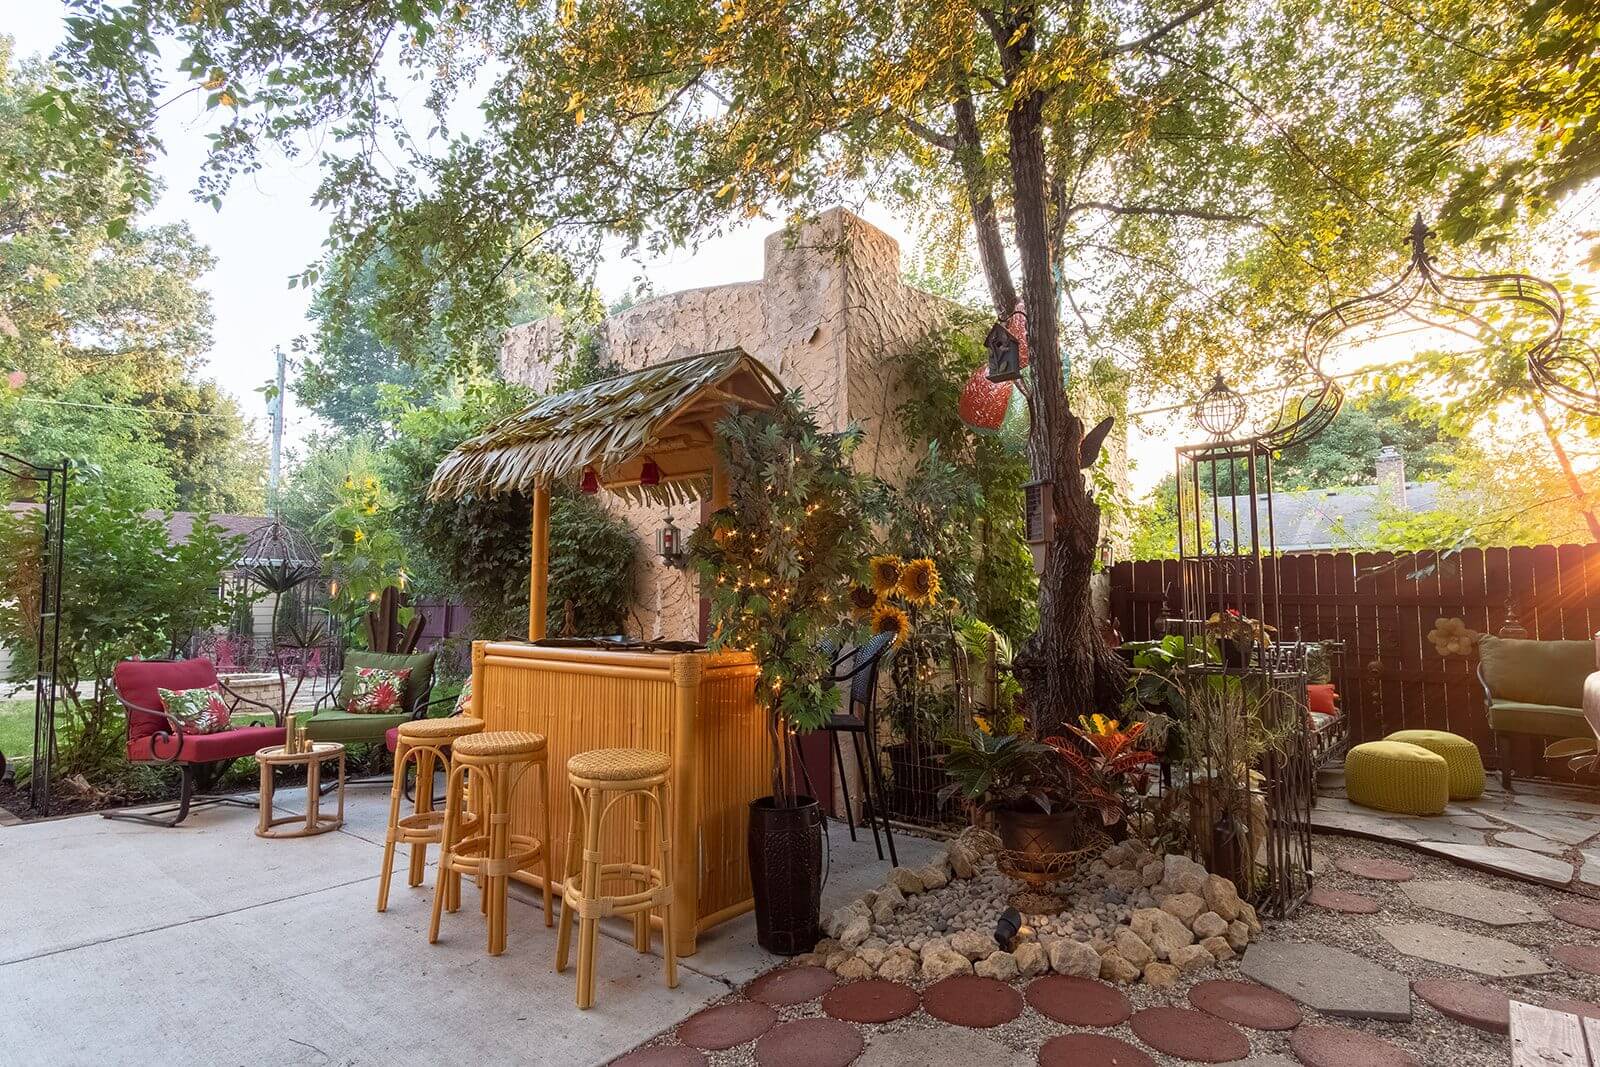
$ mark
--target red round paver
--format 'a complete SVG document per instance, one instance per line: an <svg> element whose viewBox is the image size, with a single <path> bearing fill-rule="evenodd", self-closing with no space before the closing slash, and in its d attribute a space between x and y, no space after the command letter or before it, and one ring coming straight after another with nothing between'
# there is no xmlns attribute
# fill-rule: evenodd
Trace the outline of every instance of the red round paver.
<svg viewBox="0 0 1600 1067"><path fill-rule="evenodd" d="M722 1005L702 1011L684 1021L678 1028L677 1036L682 1043L699 1049L716 1051L731 1048L753 1040L773 1027L778 1021L778 1015L767 1005L748 1002L739 1002Z"/></svg>
<svg viewBox="0 0 1600 1067"><path fill-rule="evenodd" d="M1312 889L1306 899L1311 903L1322 908L1348 914L1373 914L1381 909L1377 901L1357 893L1318 886Z"/></svg>
<svg viewBox="0 0 1600 1067"><path fill-rule="evenodd" d="M920 1002L919 994L911 987L887 980L871 979L850 983L834 988L823 998L822 1007L826 1014L835 1018L858 1023L882 1023L901 1018L916 1011Z"/></svg>
<svg viewBox="0 0 1600 1067"><path fill-rule="evenodd" d="M1361 877L1381 881L1400 882L1409 881L1415 877L1414 870L1398 863L1377 857L1346 854L1339 856L1335 861L1335 865L1343 871Z"/></svg>
<svg viewBox="0 0 1600 1067"><path fill-rule="evenodd" d="M1600 931L1600 905L1589 901L1566 899L1548 905L1548 910L1554 917L1570 924L1591 930Z"/></svg>
<svg viewBox="0 0 1600 1067"><path fill-rule="evenodd" d="M1419 1061L1409 1053L1388 1042L1360 1031L1341 1027L1321 1026L1302 1026L1290 1036L1290 1048L1306 1067L1418 1067Z"/></svg>
<svg viewBox="0 0 1600 1067"><path fill-rule="evenodd" d="M1478 1029L1503 1034L1509 1033L1509 1017L1510 999L1505 993L1491 986L1471 981L1437 978L1416 980L1411 985L1416 994L1443 1014Z"/></svg>
<svg viewBox="0 0 1600 1067"><path fill-rule="evenodd" d="M1053 1038L1041 1048L1038 1059L1040 1067L1155 1067L1155 1061L1146 1053L1125 1041L1105 1035L1084 1033L1072 1033Z"/></svg>
<svg viewBox="0 0 1600 1067"><path fill-rule="evenodd" d="M1245 1058L1250 1052L1249 1040L1232 1025L1201 1012L1183 1008L1160 1006L1142 1010L1131 1016L1130 1025L1134 1032L1144 1043L1161 1052L1183 1059L1209 1063L1224 1063Z"/></svg>
<svg viewBox="0 0 1600 1067"><path fill-rule="evenodd" d="M708 1062L704 1054L696 1049L680 1046L658 1046L650 1048L636 1050L612 1061L608 1067L704 1067Z"/></svg>
<svg viewBox="0 0 1600 1067"><path fill-rule="evenodd" d="M756 1062L762 1067L845 1067L861 1055L864 1049L863 1039L853 1026L845 1022L825 1017L809 1017L785 1023L772 1028L756 1044Z"/></svg>
<svg viewBox="0 0 1600 1067"><path fill-rule="evenodd" d="M1293 1000L1283 994L1251 982L1228 980L1211 980L1202 982L1191 988L1188 995L1190 1003L1196 1008L1218 1018L1256 1030L1279 1031L1293 1029L1303 1021L1303 1014Z"/></svg>
<svg viewBox="0 0 1600 1067"><path fill-rule="evenodd" d="M1556 996L1552 996L1543 999L1542 1006L1550 1010L1572 1014L1582 1017L1600 1020L1600 1005L1569 998Z"/></svg>
<svg viewBox="0 0 1600 1067"><path fill-rule="evenodd" d="M749 999L772 1006L790 1006L800 1004L823 995L837 983L837 977L825 968L814 966L780 968L756 979L745 992Z"/></svg>
<svg viewBox="0 0 1600 1067"><path fill-rule="evenodd" d="M1115 1026L1127 1020L1132 1014L1131 1004L1121 992L1107 983L1089 978L1059 975L1050 975L1036 979L1026 989L1026 1001L1037 1011L1051 1019L1067 1025L1101 1027Z"/></svg>
<svg viewBox="0 0 1600 1067"><path fill-rule="evenodd" d="M1016 1018L1023 1011L1023 998L1014 988L995 979L970 975L958 975L941 980L926 990L923 996L923 1008L932 1016L945 1022L975 1028L986 1028L1001 1025Z"/></svg>
<svg viewBox="0 0 1600 1067"><path fill-rule="evenodd" d="M1552 956L1570 969L1593 975L1600 975L1600 946L1565 944L1552 947L1550 951Z"/></svg>

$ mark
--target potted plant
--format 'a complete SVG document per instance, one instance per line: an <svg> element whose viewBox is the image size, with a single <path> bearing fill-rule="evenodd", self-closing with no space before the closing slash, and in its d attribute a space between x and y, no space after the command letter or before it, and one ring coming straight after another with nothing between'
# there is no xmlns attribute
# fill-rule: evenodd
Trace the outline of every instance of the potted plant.
<svg viewBox="0 0 1600 1067"><path fill-rule="evenodd" d="M976 805L977 819L991 823L1019 876L1042 875L1050 869L1050 856L1075 850L1078 840L1078 814L1070 772L1051 746L1034 741L1023 733L1001 734L978 728L946 737L944 768L948 781L941 793L941 800L960 795Z"/></svg>
<svg viewBox="0 0 1600 1067"><path fill-rule="evenodd" d="M1116 841L1126 837L1127 799L1134 794L1143 794L1150 785L1149 766L1157 760L1155 753L1141 744L1147 725L1139 721L1123 728L1117 720L1096 714L1092 716L1080 716L1080 725L1066 724L1072 736L1046 738L1045 743L1071 769L1074 794L1080 803L1097 811L1106 830Z"/></svg>
<svg viewBox="0 0 1600 1067"><path fill-rule="evenodd" d="M759 943L771 952L788 955L810 951L818 939L822 865L822 814L816 799L799 794L792 764L795 733L824 724L837 697L820 682L830 667L821 637L841 621L851 602L839 592L850 588L870 537L866 484L849 466L849 454L861 436L854 426L841 434L823 434L794 392L771 411L733 414L718 423L718 454L728 478L729 498L690 538L690 558L710 599L711 649L748 651L756 658L758 696L766 711L772 763L772 794L751 802L748 847Z"/></svg>
<svg viewBox="0 0 1600 1067"><path fill-rule="evenodd" d="M1261 621L1242 614L1236 609L1228 608L1210 615L1205 624L1206 631L1217 643L1222 662L1228 667L1241 668L1247 663L1255 647L1269 648L1272 644L1271 634L1276 632L1275 628Z"/></svg>

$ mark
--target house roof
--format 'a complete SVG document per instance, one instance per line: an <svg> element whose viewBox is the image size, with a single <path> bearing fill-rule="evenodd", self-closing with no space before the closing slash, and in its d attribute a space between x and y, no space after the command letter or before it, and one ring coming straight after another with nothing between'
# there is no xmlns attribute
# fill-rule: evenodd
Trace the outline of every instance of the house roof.
<svg viewBox="0 0 1600 1067"><path fill-rule="evenodd" d="M225 537L240 537L245 539L247 552L250 541L262 530L270 526L274 521L272 516L222 513L209 515L210 521L221 528ZM196 522L202 513L189 511L166 512L160 509L147 509L142 518L153 521L165 521L169 541L174 544L183 544L189 540ZM286 539L293 551L296 562L320 563L320 557L297 531L292 537ZM24 501L8 503L5 508L14 514L41 510L42 504Z"/></svg>
<svg viewBox="0 0 1600 1067"><path fill-rule="evenodd" d="M1367 485L1273 493L1271 505L1275 548L1281 552L1323 551L1365 546L1374 542L1382 519L1390 510L1384 500L1385 488L1372 483ZM1230 540L1236 507L1240 533L1247 536L1250 496L1220 497L1218 527L1223 537ZM1406 487L1406 510L1413 513L1427 513L1439 507L1440 485L1434 482L1409 482ZM1260 523L1265 521L1266 496L1258 493L1256 503Z"/></svg>
<svg viewBox="0 0 1600 1067"><path fill-rule="evenodd" d="M524 492L593 467L606 488L629 496L673 499L691 495L690 487L704 482L711 466L712 426L733 407L771 408L781 399L783 388L774 374L742 349L732 348L656 364L541 399L521 411L500 420L456 448L439 465L428 489L431 498ZM660 472L659 483L648 487L639 483L645 459L654 460Z"/></svg>

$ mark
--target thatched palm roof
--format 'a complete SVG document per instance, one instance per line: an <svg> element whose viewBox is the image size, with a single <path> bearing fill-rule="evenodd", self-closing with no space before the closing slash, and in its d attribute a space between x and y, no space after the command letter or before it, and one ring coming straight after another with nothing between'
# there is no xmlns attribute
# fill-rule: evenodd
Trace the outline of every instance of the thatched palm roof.
<svg viewBox="0 0 1600 1067"><path fill-rule="evenodd" d="M776 376L742 349L734 348L670 361L598 381L579 389L543 398L521 411L498 421L451 452L438 466L430 485L429 497L488 496L523 491L595 468L607 489L632 497L671 501L695 495L711 468L712 426L733 407L772 407L783 394ZM661 484L654 487L639 486L640 467L648 457L662 470Z"/></svg>

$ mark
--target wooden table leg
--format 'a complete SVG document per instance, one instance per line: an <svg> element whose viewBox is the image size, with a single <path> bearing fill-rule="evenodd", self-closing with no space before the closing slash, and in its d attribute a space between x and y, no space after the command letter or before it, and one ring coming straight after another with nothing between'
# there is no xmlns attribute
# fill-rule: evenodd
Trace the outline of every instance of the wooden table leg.
<svg viewBox="0 0 1600 1067"><path fill-rule="evenodd" d="M338 821L341 826L344 820L345 804L346 758L345 752L342 748L338 755Z"/></svg>
<svg viewBox="0 0 1600 1067"><path fill-rule="evenodd" d="M319 818L319 804L321 760L314 752L307 762L307 778L308 786L306 824L307 833L316 832Z"/></svg>
<svg viewBox="0 0 1600 1067"><path fill-rule="evenodd" d="M259 762L260 781L259 798L258 836L266 836L270 829L272 814L273 784L272 765L264 760Z"/></svg>

